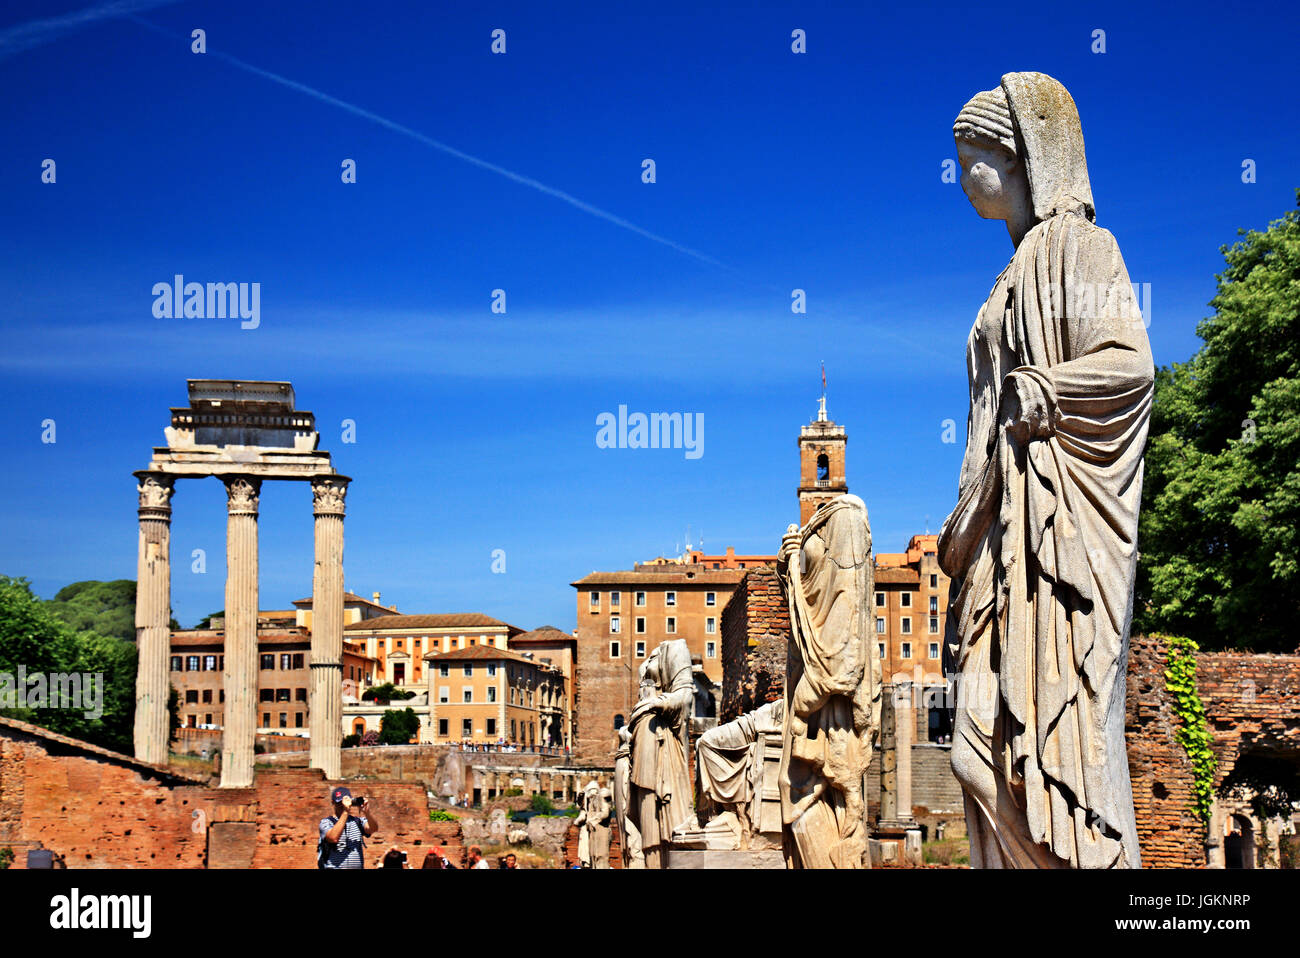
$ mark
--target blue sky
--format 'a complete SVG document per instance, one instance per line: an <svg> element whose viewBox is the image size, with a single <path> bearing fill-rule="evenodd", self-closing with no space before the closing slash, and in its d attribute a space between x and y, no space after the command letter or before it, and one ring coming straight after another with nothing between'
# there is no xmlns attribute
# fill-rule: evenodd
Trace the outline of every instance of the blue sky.
<svg viewBox="0 0 1300 958"><path fill-rule="evenodd" d="M940 180L954 117L966 99L1012 69L1049 72L1071 89L1082 118L1099 223L1116 234L1134 282L1151 284L1151 341L1158 364L1187 359L1223 262L1218 247L1290 209L1300 180L1295 8L1181 4L1177 17L1114 5L935 6L885 10L821 4L728 5L706 13L687 3L575 5L548 11L535 4L129 3L136 20L93 16L74 30L59 19L92 3L6 5L0 29L0 330L4 417L0 430L0 573L28 576L43 596L79 578L135 578L135 480L191 377L291 380L340 471L354 478L346 527L346 586L413 612L483 611L527 627L574 627L574 578L680 549L689 529L711 551L771 552L796 513L797 430L815 412L821 360L826 360L831 415L849 429L848 483L868 503L877 550L898 551L912 532L938 529L955 500L967 405L963 346L976 310L1012 250L1003 225L978 219L957 186ZM212 479L180 484L173 522L173 611L184 625L223 605L224 492ZM268 483L261 498L261 606L279 608L311 592L312 520L306 486ZM260 282L261 326L244 331L237 320L154 318L150 288L179 272L191 280ZM704 414L704 456L689 461L680 450L597 449L595 419L619 408ZM637 230L432 145L421 136L572 197ZM400 130L258 73L263 70L404 128ZM807 314L790 313L791 289L807 290ZM206 30L207 54L190 53L192 29ZM792 29L807 31L807 54L790 52ZM506 290L507 314L491 313L491 291ZM489 52L494 28L506 30L506 54ZM206 574L190 571L192 549L207 551ZM340 182L343 159L357 161L357 183ZM491 573L492 549L506 550L506 574ZM42 420L56 420L57 443L41 443ZM643 159L656 160L657 183L641 183ZM946 418L958 422L958 443L940 441ZM356 420L356 443L341 443L342 420ZM41 183L43 159L56 160L56 183ZM1106 30L1106 53L1091 53L1093 30ZM1257 183L1240 181L1244 159L1256 161Z"/></svg>

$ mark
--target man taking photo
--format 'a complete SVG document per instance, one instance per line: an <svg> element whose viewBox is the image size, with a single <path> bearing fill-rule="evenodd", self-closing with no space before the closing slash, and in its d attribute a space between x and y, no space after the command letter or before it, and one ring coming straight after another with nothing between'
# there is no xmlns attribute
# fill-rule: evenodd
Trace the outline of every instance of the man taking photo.
<svg viewBox="0 0 1300 958"><path fill-rule="evenodd" d="M329 869L364 869L363 850L365 837L373 835L377 830L378 825L373 812L363 796L353 801L349 788L339 786L332 790L333 814L322 819L319 824L320 840L318 850L318 867Z"/></svg>

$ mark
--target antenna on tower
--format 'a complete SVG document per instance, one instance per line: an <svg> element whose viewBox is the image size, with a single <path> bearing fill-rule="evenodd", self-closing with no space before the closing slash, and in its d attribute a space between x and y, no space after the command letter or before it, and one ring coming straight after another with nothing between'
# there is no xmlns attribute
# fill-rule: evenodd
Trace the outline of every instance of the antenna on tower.
<svg viewBox="0 0 1300 958"><path fill-rule="evenodd" d="M822 422L827 421L826 406L826 392L827 386L826 382L825 365L823 359L821 367L822 391L819 402L819 409L817 421Z"/></svg>

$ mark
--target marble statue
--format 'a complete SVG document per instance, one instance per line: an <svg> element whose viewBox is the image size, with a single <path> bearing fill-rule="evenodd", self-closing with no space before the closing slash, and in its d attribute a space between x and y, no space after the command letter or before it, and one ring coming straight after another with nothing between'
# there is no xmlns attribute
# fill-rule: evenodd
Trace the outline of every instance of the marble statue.
<svg viewBox="0 0 1300 958"><path fill-rule="evenodd" d="M1010 73L993 90L979 93L962 108L954 127L964 190L981 218L1005 220L1015 251L976 318L965 350L970 384L968 435L956 506L943 525L938 544L939 563L952 580L945 644L945 671L957 681L951 766L964 791L973 867L1140 867L1139 854L1124 738L1125 680L1145 442L1153 395L1153 364L1144 324L1117 242L1096 224L1079 119L1073 99L1059 82L1040 73Z"/></svg>
<svg viewBox="0 0 1300 958"><path fill-rule="evenodd" d="M640 833L630 812L631 795L630 774L631 734L629 729L625 726L618 730L619 743L615 756L612 796L621 845L621 856L624 869L639 869L645 867L644 857L641 851Z"/></svg>
<svg viewBox="0 0 1300 958"><path fill-rule="evenodd" d="M696 823L686 749L687 732L694 702L694 684L690 651L685 640L671 640L660 643L642 667L642 675L655 690L638 701L630 718L629 816L636 825L646 869L658 869L666 866L667 845L675 828Z"/></svg>
<svg viewBox="0 0 1300 958"><path fill-rule="evenodd" d="M777 699L731 722L711 728L698 739L696 751L696 763L702 796L721 809L719 817L728 816L736 822L736 848L749 850L760 821L758 805L762 796L763 754L765 734L783 730L784 700ZM708 833L713 821L703 827Z"/></svg>
<svg viewBox="0 0 1300 958"><path fill-rule="evenodd" d="M790 526L782 543L778 566L791 614L792 640L788 648L780 784L787 864L793 868L863 868L866 839L864 780L880 725L881 677L871 615L873 576L870 531L866 506L857 496L843 495L821 506L802 529Z"/></svg>
<svg viewBox="0 0 1300 958"><path fill-rule="evenodd" d="M610 869L609 857L611 808L609 790L601 788L596 780L591 780L580 795L579 810L576 823L580 830L578 855L580 863L583 867L595 869Z"/></svg>

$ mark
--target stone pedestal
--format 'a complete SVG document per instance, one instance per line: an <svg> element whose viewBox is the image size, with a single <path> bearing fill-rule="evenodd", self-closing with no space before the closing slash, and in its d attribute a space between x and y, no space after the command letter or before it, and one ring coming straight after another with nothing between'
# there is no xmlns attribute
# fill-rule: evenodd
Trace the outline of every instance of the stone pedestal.
<svg viewBox="0 0 1300 958"><path fill-rule="evenodd" d="M233 477L224 479L228 494L227 572L225 595L225 664L223 675L225 694L221 787L247 787L253 784L254 745L257 726L258 666L257 618L258 604L258 507L261 479L248 477Z"/></svg>
<svg viewBox="0 0 1300 958"><path fill-rule="evenodd" d="M162 473L137 472L139 497L139 531L137 593L135 620L138 652L137 697L134 727L134 747L136 759L164 765L168 760L169 719L168 712L170 632L170 545L171 497L174 491L174 479Z"/></svg>
<svg viewBox="0 0 1300 958"><path fill-rule="evenodd" d="M784 870L786 866L783 852L779 849L747 850L721 850L671 847L667 851L667 868L676 870L705 869Z"/></svg>
<svg viewBox="0 0 1300 958"><path fill-rule="evenodd" d="M310 767L323 770L327 779L334 780L341 777L343 609L343 525L348 479L336 476L316 478L312 482L315 523L315 561L313 579L310 708Z"/></svg>

